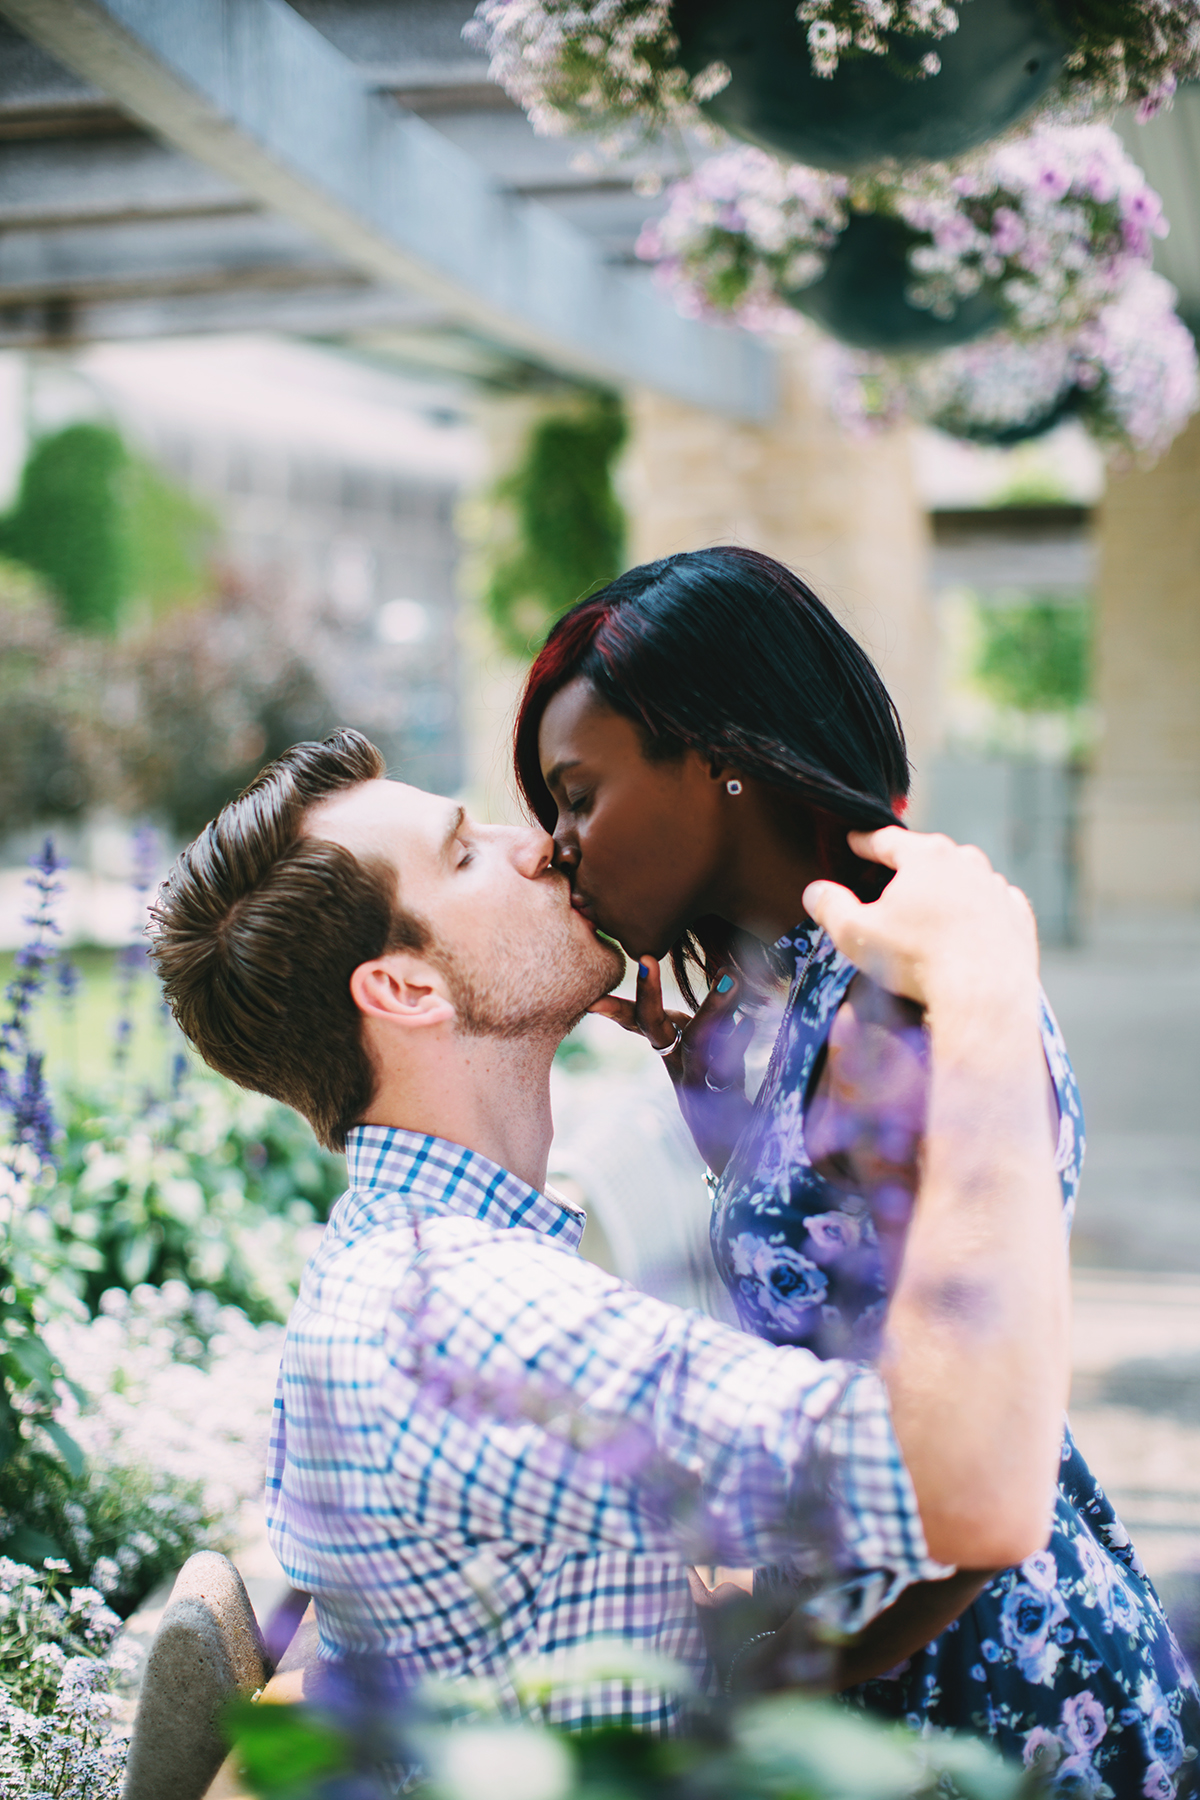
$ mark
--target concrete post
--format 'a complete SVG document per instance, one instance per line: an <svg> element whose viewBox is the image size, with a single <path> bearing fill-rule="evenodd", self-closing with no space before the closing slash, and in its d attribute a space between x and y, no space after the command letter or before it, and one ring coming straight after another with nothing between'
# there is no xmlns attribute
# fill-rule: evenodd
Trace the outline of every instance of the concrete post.
<svg viewBox="0 0 1200 1800"><path fill-rule="evenodd" d="M919 823L922 793L937 739L934 618L930 593L928 519L917 493L907 432L897 429L866 440L851 437L836 423L808 371L814 348L807 334L781 351L781 407L767 424L738 423L642 389L631 394L631 441L623 469L623 496L631 518L630 563L726 541L765 551L799 570L876 660L901 713L916 774L912 822Z"/></svg>
<svg viewBox="0 0 1200 1800"><path fill-rule="evenodd" d="M1085 870L1089 902L1099 913L1187 911L1200 908L1200 417L1152 470L1112 476L1100 511L1097 610L1097 691L1101 733L1085 828Z"/></svg>

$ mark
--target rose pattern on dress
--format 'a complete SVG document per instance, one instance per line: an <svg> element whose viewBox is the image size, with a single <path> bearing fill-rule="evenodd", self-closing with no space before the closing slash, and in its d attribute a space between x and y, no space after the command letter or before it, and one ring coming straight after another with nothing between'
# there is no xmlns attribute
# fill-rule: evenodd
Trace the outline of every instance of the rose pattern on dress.
<svg viewBox="0 0 1200 1800"><path fill-rule="evenodd" d="M1126 1531L1066 1430L1049 1547L995 1578L960 1619L888 1675L842 1695L843 1701L895 1719L975 1731L1046 1777L1055 1800L1177 1800L1200 1795L1200 1693ZM813 1170L804 1142L804 1102L832 1022L856 971L826 937L797 930L774 946L780 971L793 977L789 1005L749 1126L715 1190L712 1237L715 1259L746 1329L776 1342L802 1344L819 1354L869 1362L875 1356L887 1303L877 1237L867 1202L834 1189ZM1084 1149L1083 1117L1070 1060L1053 1012L1042 998L1042 1041L1061 1116L1055 1158L1068 1231L1073 1216Z"/></svg>

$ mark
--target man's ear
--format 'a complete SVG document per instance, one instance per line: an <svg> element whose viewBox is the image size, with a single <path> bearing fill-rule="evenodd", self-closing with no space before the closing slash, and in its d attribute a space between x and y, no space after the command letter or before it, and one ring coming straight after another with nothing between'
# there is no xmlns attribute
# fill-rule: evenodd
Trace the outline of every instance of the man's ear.
<svg viewBox="0 0 1200 1800"><path fill-rule="evenodd" d="M383 1024L405 1028L422 1028L454 1021L455 1010L440 973L418 955L397 951L361 964L352 973L349 984L351 997L362 1015Z"/></svg>

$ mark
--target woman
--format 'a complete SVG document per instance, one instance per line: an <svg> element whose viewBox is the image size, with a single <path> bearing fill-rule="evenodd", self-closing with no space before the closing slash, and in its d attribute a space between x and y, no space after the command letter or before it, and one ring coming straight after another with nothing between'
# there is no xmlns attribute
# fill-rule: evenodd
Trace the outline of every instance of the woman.
<svg viewBox="0 0 1200 1800"><path fill-rule="evenodd" d="M747 1330L824 1355L872 1358L915 1187L924 1098L922 1033L915 1010L874 987L806 921L798 898L809 881L825 875L872 899L887 874L851 855L846 832L895 824L908 796L908 765L898 716L870 660L803 583L783 566L746 549L693 551L633 570L558 621L530 672L515 736L518 779L531 809L553 835L578 908L640 960L637 1001L603 1000L596 1009L647 1035L664 1059L701 1152L718 1175L712 1229L714 1256ZM1017 1568L902 1597L889 1641L911 1655L886 1675L847 1689L852 1701L889 1716L975 1730L1049 1772L1060 1794L1175 1796L1197 1791L1200 1696L1125 1532L1066 1433L1051 1545ZM1043 1010L1047 1095L1068 1222L1082 1161L1082 1119L1072 1071L1049 1008ZM770 970L789 982L787 1009L754 1106L744 1096L744 1052L753 1024L734 1015ZM695 1017L664 1011L657 959L669 952L686 999L698 970L710 989ZM787 1570L758 1572L755 1585L795 1596Z"/></svg>

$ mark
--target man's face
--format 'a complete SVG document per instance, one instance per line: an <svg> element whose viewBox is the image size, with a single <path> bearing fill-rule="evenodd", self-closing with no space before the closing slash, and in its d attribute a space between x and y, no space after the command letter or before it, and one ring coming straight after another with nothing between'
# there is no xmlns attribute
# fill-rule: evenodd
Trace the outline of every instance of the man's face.
<svg viewBox="0 0 1200 1800"><path fill-rule="evenodd" d="M569 881L552 867L553 841L541 828L477 825L452 801L392 780L373 780L333 796L308 810L305 834L334 841L359 857L383 860L397 871L399 905L428 924L433 944L426 956L445 976L462 1030L473 1035L511 1037L539 1034L560 1038L595 1000L618 984L625 960L571 904Z"/></svg>

